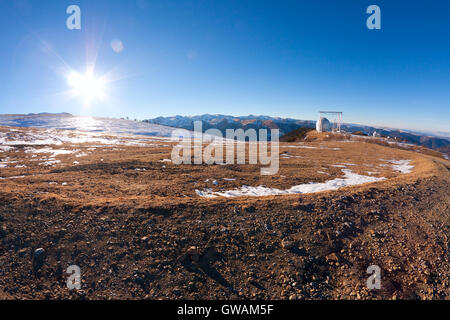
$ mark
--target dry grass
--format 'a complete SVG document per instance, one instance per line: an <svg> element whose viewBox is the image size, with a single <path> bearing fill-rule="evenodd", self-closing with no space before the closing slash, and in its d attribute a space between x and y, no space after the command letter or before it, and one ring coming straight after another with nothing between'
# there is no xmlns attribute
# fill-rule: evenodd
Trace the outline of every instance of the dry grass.
<svg viewBox="0 0 450 320"><path fill-rule="evenodd" d="M197 201L207 201L196 195L195 190L211 189L216 192L238 188L244 185L287 189L295 185L326 181L342 177L342 169L348 169L357 174L376 177L384 177L388 180L374 184L385 184L394 183L423 176L436 174L438 167L436 163L438 159L424 154L357 140L348 141L336 135L310 133L307 140L301 143L280 143L280 168L278 173L272 176L260 176L261 165L175 165L170 162L161 162L165 159L170 159L173 144L166 141L149 141L149 147L119 146L100 146L96 143L74 144L65 144L57 146L34 146L34 148L50 148L56 150L79 150L75 153L57 155L53 158L61 162L50 166L42 165L50 155L28 152L28 146L17 146L16 150L0 153L0 157L9 161L8 168L0 168L0 177L7 178L0 181L2 191L18 195L44 199L54 197L68 202L99 203L139 203L151 201L168 201L172 202ZM415 169L412 174L404 174L395 171L387 160L410 160ZM441 163L449 163L441 159Z"/></svg>
<svg viewBox="0 0 450 320"><path fill-rule="evenodd" d="M357 135L353 135L348 133L319 133L314 130L313 131L309 131L307 136L305 137L304 141L310 142L317 141L352 141L368 143L380 145L386 147L405 150L412 151L444 159L443 154L440 152L433 150L420 146L410 144L402 143L392 139L388 139L380 137L373 137Z"/></svg>

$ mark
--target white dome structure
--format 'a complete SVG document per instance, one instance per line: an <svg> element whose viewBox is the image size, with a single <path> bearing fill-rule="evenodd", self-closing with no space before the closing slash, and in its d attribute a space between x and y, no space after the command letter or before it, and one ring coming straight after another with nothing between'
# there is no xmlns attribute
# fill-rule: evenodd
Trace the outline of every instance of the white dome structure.
<svg viewBox="0 0 450 320"><path fill-rule="evenodd" d="M317 132L327 132L331 131L332 127L331 123L328 119L324 117L320 117L316 124L316 128Z"/></svg>

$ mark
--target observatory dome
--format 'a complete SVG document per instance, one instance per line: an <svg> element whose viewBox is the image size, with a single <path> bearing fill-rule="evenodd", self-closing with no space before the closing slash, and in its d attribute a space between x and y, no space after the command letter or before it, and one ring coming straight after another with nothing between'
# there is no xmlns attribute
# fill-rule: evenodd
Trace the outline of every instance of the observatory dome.
<svg viewBox="0 0 450 320"><path fill-rule="evenodd" d="M316 124L316 130L319 132L324 132L331 131L332 127L331 123L327 118L321 117L320 118Z"/></svg>

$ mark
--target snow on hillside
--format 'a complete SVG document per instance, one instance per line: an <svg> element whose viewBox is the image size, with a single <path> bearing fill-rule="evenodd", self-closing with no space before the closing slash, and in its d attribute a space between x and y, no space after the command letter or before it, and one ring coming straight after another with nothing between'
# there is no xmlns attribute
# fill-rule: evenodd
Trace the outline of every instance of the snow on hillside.
<svg viewBox="0 0 450 320"><path fill-rule="evenodd" d="M413 165L410 165L411 160L389 160L390 164L391 162L392 164L393 169L404 174L411 173L414 167Z"/></svg>
<svg viewBox="0 0 450 320"><path fill-rule="evenodd" d="M381 177L379 178L360 175L352 172L353 171L343 168L344 178L338 178L321 183L312 183L296 185L286 190L282 190L274 188L269 188L262 186L253 187L251 186L242 186L241 188L237 189L219 192L214 192L209 189L203 190L205 191L196 190L197 195L208 198L213 198L218 196L229 197L252 196L256 197L263 196L294 194L298 194L313 193L332 190L337 190L343 187L359 185L367 183L385 180L385 178Z"/></svg>
<svg viewBox="0 0 450 320"><path fill-rule="evenodd" d="M0 126L25 127L71 130L76 130L88 132L100 132L112 134L128 134L154 136L169 137L175 129L173 128L156 124L121 119L101 118L74 116L66 114L38 114L36 115L0 115Z"/></svg>
<svg viewBox="0 0 450 320"><path fill-rule="evenodd" d="M104 146L124 145L141 146L149 146L156 140L170 142L172 138L164 137L141 137L137 135L132 135L97 132L89 132L73 130L40 129L37 131L29 131L10 129L8 132L0 131L0 152L9 151L15 146L32 146L51 145L58 146L65 143L72 144L94 143Z"/></svg>

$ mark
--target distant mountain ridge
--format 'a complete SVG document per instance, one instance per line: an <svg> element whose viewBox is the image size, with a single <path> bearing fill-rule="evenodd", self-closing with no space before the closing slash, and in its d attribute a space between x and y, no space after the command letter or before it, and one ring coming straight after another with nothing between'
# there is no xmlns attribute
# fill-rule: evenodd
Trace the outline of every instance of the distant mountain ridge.
<svg viewBox="0 0 450 320"><path fill-rule="evenodd" d="M203 131L213 128L220 130L225 137L226 129L256 129L279 129L281 137L300 128L315 128L316 120L301 120L289 118L250 115L246 116L212 115L208 114L190 117L186 116L162 117L142 121L134 121L121 119L86 117L75 116L67 113L40 113L24 115L10 115L0 114L0 125L7 126L49 128L103 132L108 132L157 136L170 136L175 128L180 128L190 130L194 130L194 121L201 121ZM409 143L426 147L443 153L450 157L450 138L434 136L409 130L383 128L354 124L343 124L342 129L347 132L368 135L378 134L385 137L389 137L399 142ZM444 136L450 136L450 133L440 132Z"/></svg>
<svg viewBox="0 0 450 320"><path fill-rule="evenodd" d="M300 128L315 128L316 120L301 120L289 118L272 117L261 115L236 116L216 114L205 114L194 116L183 116L179 115L171 117L159 117L143 121L149 123L190 130L194 130L194 121L201 121L203 131L213 128L220 130L225 137L225 129L241 129L245 130L250 129L280 129L280 137ZM450 155L450 133L441 132L439 136L433 136L428 133L422 133L409 130L405 130L385 128L380 128L364 125L343 123L341 128L347 132L359 132L369 136L375 133L398 141L423 146Z"/></svg>
<svg viewBox="0 0 450 320"><path fill-rule="evenodd" d="M315 121L309 120L300 120L288 118L284 118L265 116L260 116L250 115L246 116L214 115L207 114L189 117L177 115L173 117L160 117L143 121L145 122L190 130L194 130L194 121L201 121L203 131L213 128L218 129L225 135L225 129L257 129L280 129L280 136L281 136L301 127L315 128Z"/></svg>

